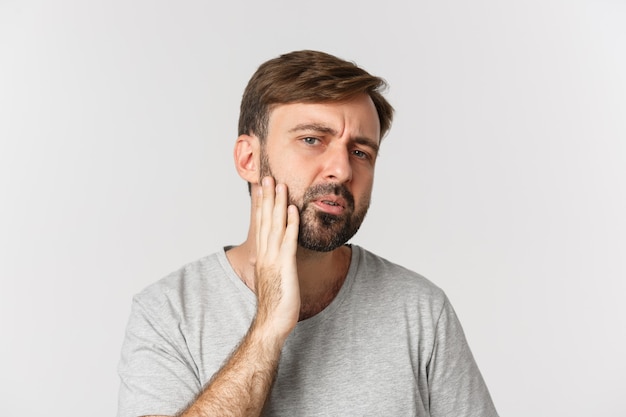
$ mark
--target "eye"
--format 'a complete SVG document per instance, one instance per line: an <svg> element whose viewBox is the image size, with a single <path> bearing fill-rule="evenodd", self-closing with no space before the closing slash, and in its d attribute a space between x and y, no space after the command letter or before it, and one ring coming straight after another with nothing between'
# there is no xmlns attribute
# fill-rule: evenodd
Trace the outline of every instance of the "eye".
<svg viewBox="0 0 626 417"><path fill-rule="evenodd" d="M360 159L369 159L369 155L367 153L357 149L356 149L352 151L352 153L353 155Z"/></svg>
<svg viewBox="0 0 626 417"><path fill-rule="evenodd" d="M306 137L302 139L303 142L309 145L314 145L318 143L319 143L320 140L318 138L312 137Z"/></svg>

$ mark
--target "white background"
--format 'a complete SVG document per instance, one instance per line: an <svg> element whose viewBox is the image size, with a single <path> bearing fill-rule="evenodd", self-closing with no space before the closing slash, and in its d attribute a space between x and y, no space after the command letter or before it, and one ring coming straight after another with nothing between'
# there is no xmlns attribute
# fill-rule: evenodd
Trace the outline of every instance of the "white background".
<svg viewBox="0 0 626 417"><path fill-rule="evenodd" d="M0 0L0 415L107 416L115 415L118 383L116 368L132 295L183 264L245 238L249 195L231 164L239 101L247 80L262 61L295 49L320 49L353 61L390 82L388 97L397 110L395 123L381 150L371 211L355 242L427 276L447 292L459 316L501 416L625 416L626 285L626 3L617 0L443 1L227 1L36 1Z"/></svg>

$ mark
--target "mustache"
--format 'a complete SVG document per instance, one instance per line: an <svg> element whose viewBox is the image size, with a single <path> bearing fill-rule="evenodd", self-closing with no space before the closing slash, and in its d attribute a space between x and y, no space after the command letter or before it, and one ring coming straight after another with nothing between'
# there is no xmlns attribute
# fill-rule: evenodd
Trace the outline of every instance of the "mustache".
<svg viewBox="0 0 626 417"><path fill-rule="evenodd" d="M303 207L305 207L311 202L322 196L329 195L331 194L342 198L345 200L347 209L354 210L354 197L344 184L326 183L324 184L320 184L314 185L308 188L303 197Z"/></svg>

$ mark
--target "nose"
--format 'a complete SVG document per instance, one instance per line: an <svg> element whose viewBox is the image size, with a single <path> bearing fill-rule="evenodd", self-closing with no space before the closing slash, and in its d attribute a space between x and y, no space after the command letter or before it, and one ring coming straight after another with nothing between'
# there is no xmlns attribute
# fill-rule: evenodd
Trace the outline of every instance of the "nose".
<svg viewBox="0 0 626 417"><path fill-rule="evenodd" d="M341 183L350 182L352 179L352 169L349 152L344 146L336 146L328 149L325 153L324 177L327 181Z"/></svg>

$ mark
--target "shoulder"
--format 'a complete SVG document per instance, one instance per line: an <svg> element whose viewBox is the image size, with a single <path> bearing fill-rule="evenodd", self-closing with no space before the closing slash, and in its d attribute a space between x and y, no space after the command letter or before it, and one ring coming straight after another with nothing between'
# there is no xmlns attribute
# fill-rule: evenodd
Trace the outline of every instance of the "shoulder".
<svg viewBox="0 0 626 417"><path fill-rule="evenodd" d="M223 253L217 252L186 264L146 287L134 296L134 303L141 305L145 309L159 311L164 309L175 310L184 305L192 305L198 302L202 295L209 293L212 286L220 286L219 280L227 274L221 260Z"/></svg>
<svg viewBox="0 0 626 417"><path fill-rule="evenodd" d="M219 268L218 253L215 253L186 264L175 270L169 273L157 281L144 288L137 296L144 298L148 298L157 294L177 291L188 286L198 285L203 281L203 277L212 269Z"/></svg>
<svg viewBox="0 0 626 417"><path fill-rule="evenodd" d="M417 272L398 264L358 246L352 246L358 252L360 273L368 276L378 283L390 283L396 286L405 287L403 286L414 287L435 296L443 296L443 290L430 280Z"/></svg>
<svg viewBox="0 0 626 417"><path fill-rule="evenodd" d="M447 301L445 292L429 279L418 273L358 246L352 246L358 253L359 261L357 282L367 287L368 292L375 292L386 297L392 297L396 300L403 300L410 302L426 303L437 309L442 308Z"/></svg>

